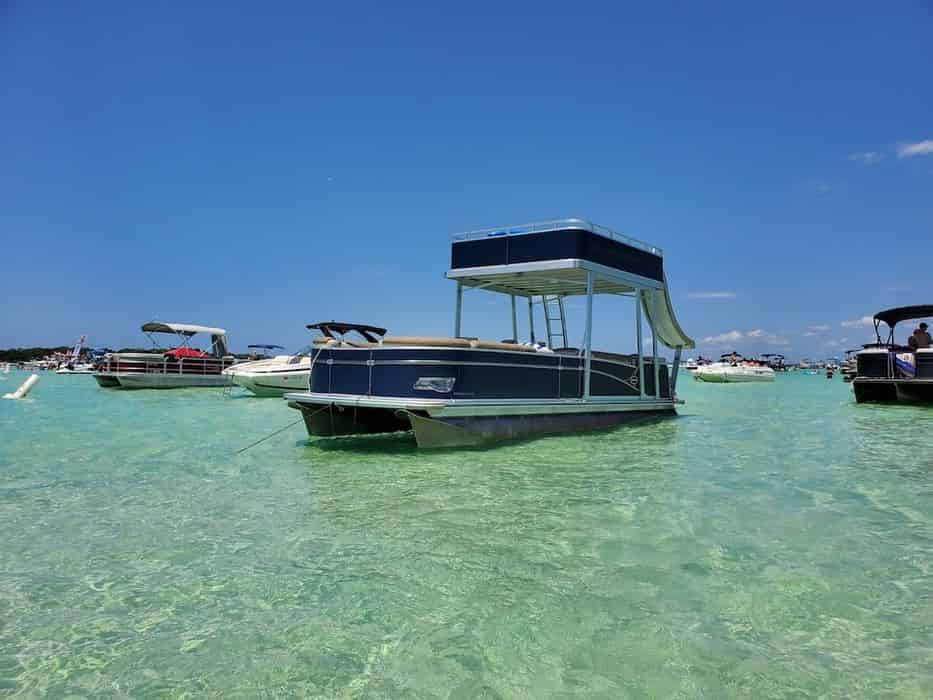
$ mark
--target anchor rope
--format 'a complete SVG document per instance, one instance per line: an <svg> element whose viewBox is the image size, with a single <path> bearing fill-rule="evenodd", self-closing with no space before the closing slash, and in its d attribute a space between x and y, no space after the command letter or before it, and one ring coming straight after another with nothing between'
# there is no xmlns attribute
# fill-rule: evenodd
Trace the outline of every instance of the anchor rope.
<svg viewBox="0 0 933 700"><path fill-rule="evenodd" d="M305 419L304 415L301 417L285 426L276 430L271 433L239 450L237 450L235 454L240 454L253 447L265 441L270 438L275 436L296 425ZM311 413L308 417L309 418L326 409L330 408L330 404L328 404Z"/></svg>

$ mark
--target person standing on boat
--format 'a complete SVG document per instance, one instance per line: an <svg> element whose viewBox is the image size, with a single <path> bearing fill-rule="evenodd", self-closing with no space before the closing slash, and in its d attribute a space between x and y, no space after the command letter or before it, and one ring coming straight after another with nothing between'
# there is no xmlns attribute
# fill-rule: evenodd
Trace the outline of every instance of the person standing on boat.
<svg viewBox="0 0 933 700"><path fill-rule="evenodd" d="M908 341L913 350L930 348L933 343L933 339L928 331L928 325L924 322L922 322Z"/></svg>

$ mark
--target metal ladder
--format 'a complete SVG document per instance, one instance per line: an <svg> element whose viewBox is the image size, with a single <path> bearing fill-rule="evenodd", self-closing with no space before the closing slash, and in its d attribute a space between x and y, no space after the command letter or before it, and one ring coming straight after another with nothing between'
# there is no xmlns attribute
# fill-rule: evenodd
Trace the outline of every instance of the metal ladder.
<svg viewBox="0 0 933 700"><path fill-rule="evenodd" d="M553 349L567 347L567 333L563 299L562 295L542 295L541 302L543 307L548 341L548 347ZM559 321L559 328L553 325ZM559 345L557 343L557 338L561 341Z"/></svg>

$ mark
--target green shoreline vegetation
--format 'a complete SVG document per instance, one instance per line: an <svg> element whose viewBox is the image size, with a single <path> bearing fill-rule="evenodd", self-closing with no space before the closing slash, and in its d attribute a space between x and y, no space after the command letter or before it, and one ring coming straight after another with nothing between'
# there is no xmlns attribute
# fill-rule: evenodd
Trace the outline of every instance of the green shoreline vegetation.
<svg viewBox="0 0 933 700"><path fill-rule="evenodd" d="M57 346L55 347L37 347L0 349L0 362L9 362L14 363L40 360L56 353L70 353L72 350L72 346ZM121 348L115 352L138 352L142 353L153 352L164 352L160 349L144 348ZM82 355L87 353L86 349L82 351Z"/></svg>

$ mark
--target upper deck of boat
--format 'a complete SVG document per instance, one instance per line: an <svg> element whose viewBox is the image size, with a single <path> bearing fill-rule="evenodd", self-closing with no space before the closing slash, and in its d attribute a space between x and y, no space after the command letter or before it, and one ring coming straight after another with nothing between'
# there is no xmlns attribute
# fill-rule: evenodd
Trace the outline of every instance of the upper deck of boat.
<svg viewBox="0 0 933 700"><path fill-rule="evenodd" d="M452 237L451 266L446 276L468 287L476 287L519 296L587 294L588 271L594 273L593 292L615 294L631 292L637 289L656 289L664 286L663 253L659 247L580 219L558 220L457 234Z"/></svg>
<svg viewBox="0 0 933 700"><path fill-rule="evenodd" d="M487 229L458 234L452 237L451 264L446 276L462 287L481 289L530 299L602 294L637 296L659 340L669 347L677 349L694 347L694 342L680 327L672 306L663 265L663 252L660 247L581 219L563 219L502 228Z"/></svg>

